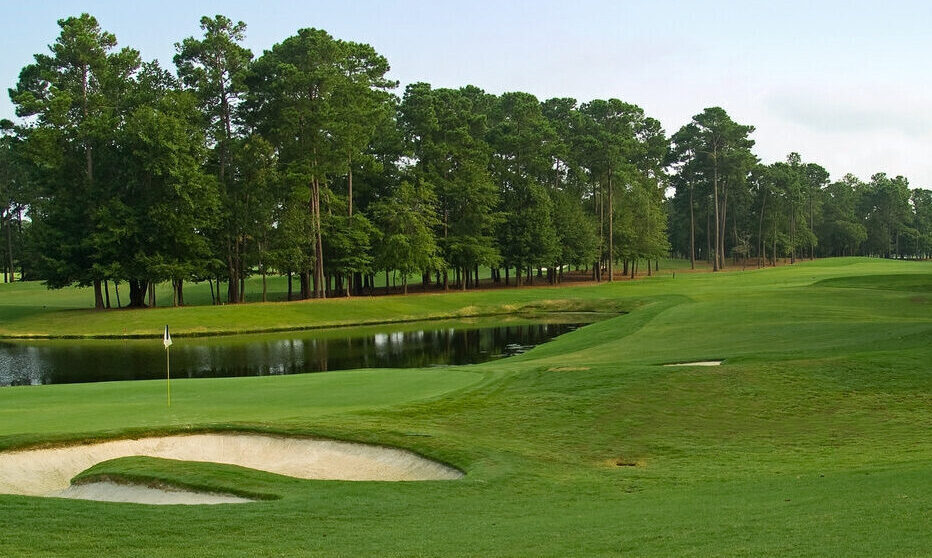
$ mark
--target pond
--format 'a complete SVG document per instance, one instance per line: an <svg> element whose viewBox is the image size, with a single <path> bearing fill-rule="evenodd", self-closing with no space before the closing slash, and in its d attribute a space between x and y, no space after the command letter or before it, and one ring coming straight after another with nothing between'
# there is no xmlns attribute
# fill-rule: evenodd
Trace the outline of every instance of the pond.
<svg viewBox="0 0 932 558"><path fill-rule="evenodd" d="M405 368L479 363L519 353L586 324L609 316L605 314L575 313L534 317L501 317L298 331L281 333L202 337L175 337L170 352L171 376L175 378L252 376L302 373L362 368ZM0 340L0 385L34 385L165 378L165 351L160 338L124 340Z"/></svg>

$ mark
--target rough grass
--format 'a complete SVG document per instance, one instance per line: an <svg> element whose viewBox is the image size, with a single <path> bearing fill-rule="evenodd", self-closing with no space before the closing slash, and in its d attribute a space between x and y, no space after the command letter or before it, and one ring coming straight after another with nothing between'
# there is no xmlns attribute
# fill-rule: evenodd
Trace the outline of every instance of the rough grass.
<svg viewBox="0 0 932 558"><path fill-rule="evenodd" d="M173 407L166 409L160 382L0 388L0 447L199 429L239 429L326 436L403 447L457 466L468 474L463 480L403 483L304 481L221 466L139 458L104 463L89 473L230 492L275 495L278 499L242 505L162 507L0 496L0 516L5 520L0 555L301 556L393 556L740 555L923 556L931 549L932 426L932 313L914 287L886 289L875 285L924 285L932 270L928 263L841 259L742 273L673 275L609 286L509 291L522 304L548 290L548 300L611 300L633 312L577 330L516 358L467 367L419 370L355 371L285 377L184 380L173 383ZM449 295L449 307L510 303L490 292ZM699 369L662 367L660 363L724 358L723 366ZM334 301L331 311L365 317L364 301ZM368 319L380 319L386 307L374 305Z"/></svg>

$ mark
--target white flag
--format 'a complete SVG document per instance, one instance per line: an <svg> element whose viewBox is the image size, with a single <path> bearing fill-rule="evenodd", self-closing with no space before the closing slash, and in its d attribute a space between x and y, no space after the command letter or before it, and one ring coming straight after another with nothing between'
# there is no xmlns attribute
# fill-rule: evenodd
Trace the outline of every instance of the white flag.
<svg viewBox="0 0 932 558"><path fill-rule="evenodd" d="M166 351L171 344L172 346L172 341L170 335L168 325L166 325L165 328L163 339L163 344L166 349Z"/></svg>

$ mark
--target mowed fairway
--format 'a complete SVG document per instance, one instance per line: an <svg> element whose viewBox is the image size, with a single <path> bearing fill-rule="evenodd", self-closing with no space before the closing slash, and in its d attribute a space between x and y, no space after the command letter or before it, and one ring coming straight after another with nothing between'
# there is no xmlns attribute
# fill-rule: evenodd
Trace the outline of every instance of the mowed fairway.
<svg viewBox="0 0 932 558"><path fill-rule="evenodd" d="M573 555L700 556L927 556L932 548L932 263L839 258L747 272L668 275L609 285L303 303L181 310L219 323L250 312L270 324L299 313L309 325L333 320L386 321L391 308L411 315L452 315L512 304L581 308L608 305L631 312L580 329L518 357L468 367L354 371L274 377L174 381L172 408L166 407L162 381L0 388L0 448L64 441L198 430L237 430L323 436L402 447L451 464L467 473L462 480L389 483L298 480L231 466L130 457L98 465L92 473L267 497L262 502L211 506L145 506L0 495L0 556L568 556ZM3 331L54 335L62 332L40 326L68 323L68 333L80 334L80 324L63 317L84 311L36 309L3 310ZM140 329L165 321L161 310L99 313L92 323L95 334L118 334L127 322ZM665 367L661 364L724 359L719 367ZM10 290L0 284L0 306Z"/></svg>

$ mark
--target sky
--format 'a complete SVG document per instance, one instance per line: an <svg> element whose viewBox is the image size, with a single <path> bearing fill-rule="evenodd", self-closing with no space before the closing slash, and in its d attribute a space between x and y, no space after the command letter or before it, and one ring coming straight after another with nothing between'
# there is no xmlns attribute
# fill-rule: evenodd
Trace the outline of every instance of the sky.
<svg viewBox="0 0 932 558"><path fill-rule="evenodd" d="M667 1L580 0L356 1L163 1L46 0L39 2L0 0L0 84L4 89L15 86L20 69L52 44L60 31L56 20L85 12L95 15L103 29L115 34L120 44L138 49L144 60L156 59L171 69L175 43L189 36L200 36L199 18L220 13L247 24L246 45L257 55L306 26L324 29L337 38L371 44L393 66L389 76L400 82L399 96L406 84L422 81L437 87L477 86L489 92L526 91L540 98L573 97L580 101L615 97L640 106L671 134L708 106L722 106L738 123L754 125L755 152L766 164L782 159L795 150L805 161L822 164L836 180L850 172L865 180L877 172L907 176L912 187L932 187L932 2L899 0ZM0 96L0 118L14 118L14 107L6 94Z"/></svg>

